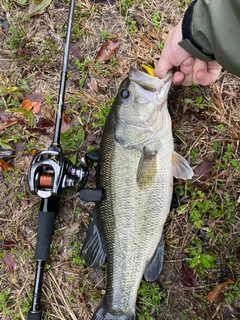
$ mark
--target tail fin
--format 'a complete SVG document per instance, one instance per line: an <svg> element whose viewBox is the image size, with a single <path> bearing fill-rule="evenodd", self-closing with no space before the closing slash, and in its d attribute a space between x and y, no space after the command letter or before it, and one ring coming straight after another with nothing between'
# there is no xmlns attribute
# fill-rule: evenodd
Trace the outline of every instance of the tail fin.
<svg viewBox="0 0 240 320"><path fill-rule="evenodd" d="M134 312L130 314L123 314L123 312L116 313L116 312L109 313L107 310L104 310L103 304L100 304L98 308L94 314L91 320L136 320L135 312Z"/></svg>

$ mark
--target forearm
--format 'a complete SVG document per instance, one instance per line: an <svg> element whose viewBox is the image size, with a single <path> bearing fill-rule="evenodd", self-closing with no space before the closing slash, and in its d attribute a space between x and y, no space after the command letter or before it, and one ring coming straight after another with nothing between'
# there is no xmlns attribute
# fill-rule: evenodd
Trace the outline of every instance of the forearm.
<svg viewBox="0 0 240 320"><path fill-rule="evenodd" d="M192 55L202 60L207 61L215 60L221 64L224 68L233 73L240 76L240 61L239 57L240 47L240 39L239 35L240 29L240 0L199 0L192 3L185 14L182 27L183 35L183 39L179 44Z"/></svg>

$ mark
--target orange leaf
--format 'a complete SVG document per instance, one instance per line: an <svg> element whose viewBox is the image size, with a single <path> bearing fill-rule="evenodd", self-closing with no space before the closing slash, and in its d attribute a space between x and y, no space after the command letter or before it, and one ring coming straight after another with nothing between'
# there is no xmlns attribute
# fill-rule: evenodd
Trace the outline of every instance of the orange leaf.
<svg viewBox="0 0 240 320"><path fill-rule="evenodd" d="M214 289L210 292L209 293L206 297L206 299L212 303L219 295L227 289L228 284L234 284L235 282L229 279L228 278L225 282L215 285Z"/></svg>
<svg viewBox="0 0 240 320"><path fill-rule="evenodd" d="M13 167L4 160L2 159L0 159L0 167L3 171L7 171L8 169L13 168Z"/></svg>
<svg viewBox="0 0 240 320"><path fill-rule="evenodd" d="M103 43L96 57L96 61L101 62L105 62L109 60L110 58L116 51L119 47L121 42L120 39L116 39L118 40L108 40Z"/></svg>
<svg viewBox="0 0 240 320"><path fill-rule="evenodd" d="M70 128L70 126L71 118L63 112L62 117L61 129L61 133L63 133Z"/></svg>
<svg viewBox="0 0 240 320"><path fill-rule="evenodd" d="M36 155L37 154L37 150L32 150L30 151L25 151L24 150L23 155Z"/></svg>
<svg viewBox="0 0 240 320"><path fill-rule="evenodd" d="M31 101L27 99L24 99L22 103L21 108L22 108L28 111L32 110L33 114L38 113L40 111L41 103L36 101L36 102Z"/></svg>

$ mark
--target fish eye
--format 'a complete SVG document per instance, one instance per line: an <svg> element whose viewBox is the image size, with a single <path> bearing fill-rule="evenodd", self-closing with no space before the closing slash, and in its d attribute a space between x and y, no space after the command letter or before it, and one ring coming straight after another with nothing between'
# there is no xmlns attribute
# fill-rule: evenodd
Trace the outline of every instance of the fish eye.
<svg viewBox="0 0 240 320"><path fill-rule="evenodd" d="M120 94L122 98L123 99L127 99L130 95L130 91L127 89L123 89L120 93Z"/></svg>

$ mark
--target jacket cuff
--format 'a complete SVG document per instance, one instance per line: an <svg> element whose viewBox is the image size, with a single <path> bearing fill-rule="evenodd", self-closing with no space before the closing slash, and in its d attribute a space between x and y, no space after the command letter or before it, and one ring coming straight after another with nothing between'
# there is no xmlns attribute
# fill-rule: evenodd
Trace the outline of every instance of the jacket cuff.
<svg viewBox="0 0 240 320"><path fill-rule="evenodd" d="M184 39L178 43L180 46L194 57L206 62L214 61L215 60L214 57L204 54L203 52L196 47L194 45L189 39Z"/></svg>

